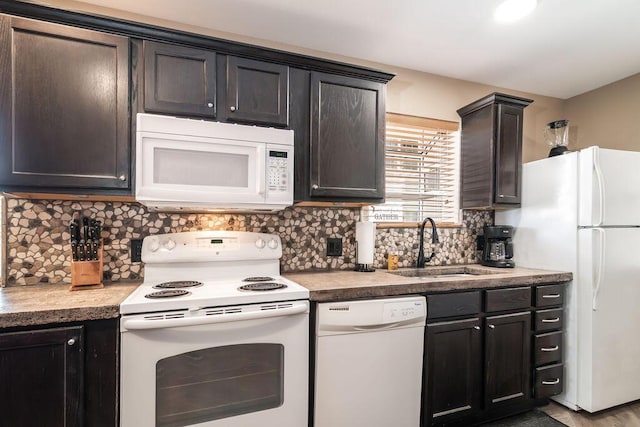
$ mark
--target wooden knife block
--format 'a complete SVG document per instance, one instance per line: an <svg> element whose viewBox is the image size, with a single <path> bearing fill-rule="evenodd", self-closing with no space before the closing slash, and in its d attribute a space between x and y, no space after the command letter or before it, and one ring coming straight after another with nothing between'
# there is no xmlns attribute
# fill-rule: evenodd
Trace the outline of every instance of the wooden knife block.
<svg viewBox="0 0 640 427"><path fill-rule="evenodd" d="M71 291L103 288L104 286L102 282L103 276L103 250L102 239L98 250L98 260L86 261L71 261L71 285L69 289Z"/></svg>

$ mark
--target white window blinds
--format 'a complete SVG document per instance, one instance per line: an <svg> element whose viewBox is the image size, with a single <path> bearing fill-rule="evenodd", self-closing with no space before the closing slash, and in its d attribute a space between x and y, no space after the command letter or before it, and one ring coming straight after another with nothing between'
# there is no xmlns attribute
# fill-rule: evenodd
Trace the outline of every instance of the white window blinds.
<svg viewBox="0 0 640 427"><path fill-rule="evenodd" d="M459 155L458 123L396 114L387 114L386 119L385 157L386 203L371 207L370 220L377 222L419 222L426 217L431 217L439 223L459 223L458 197Z"/></svg>

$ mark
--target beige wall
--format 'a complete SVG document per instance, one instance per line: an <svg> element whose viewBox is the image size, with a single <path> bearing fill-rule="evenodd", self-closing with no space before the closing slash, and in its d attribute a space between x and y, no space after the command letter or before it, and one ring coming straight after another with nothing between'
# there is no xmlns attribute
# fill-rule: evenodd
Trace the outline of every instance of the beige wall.
<svg viewBox="0 0 640 427"><path fill-rule="evenodd" d="M566 118L570 120L570 140L573 147L582 148L597 145L601 147L635 151L640 151L640 73L586 93L569 99L565 101L565 108Z"/></svg>

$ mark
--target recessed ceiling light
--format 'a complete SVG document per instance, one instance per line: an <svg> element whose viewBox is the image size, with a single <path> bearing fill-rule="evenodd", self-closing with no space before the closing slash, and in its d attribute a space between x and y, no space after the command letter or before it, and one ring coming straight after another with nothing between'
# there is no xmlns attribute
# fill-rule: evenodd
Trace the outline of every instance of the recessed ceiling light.
<svg viewBox="0 0 640 427"><path fill-rule="evenodd" d="M512 22L524 17L530 13L536 8L537 0L506 0L497 7L494 13L494 18L499 22Z"/></svg>

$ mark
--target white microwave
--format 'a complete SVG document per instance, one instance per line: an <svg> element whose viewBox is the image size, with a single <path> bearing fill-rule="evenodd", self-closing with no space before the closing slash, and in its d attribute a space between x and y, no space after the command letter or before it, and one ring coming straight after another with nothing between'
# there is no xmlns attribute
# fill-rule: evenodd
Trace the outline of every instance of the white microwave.
<svg viewBox="0 0 640 427"><path fill-rule="evenodd" d="M137 115L136 160L136 175L135 192L136 200L153 210L170 211L269 211L280 210L293 204L294 131L280 129L179 118L141 113Z"/></svg>

